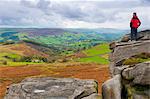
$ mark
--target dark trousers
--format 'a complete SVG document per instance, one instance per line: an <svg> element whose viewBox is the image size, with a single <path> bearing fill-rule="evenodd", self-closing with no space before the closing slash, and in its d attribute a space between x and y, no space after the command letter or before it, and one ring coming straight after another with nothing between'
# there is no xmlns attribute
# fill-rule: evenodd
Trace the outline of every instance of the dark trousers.
<svg viewBox="0 0 150 99"><path fill-rule="evenodd" d="M137 28L131 28L131 42L133 40L137 40L138 38L137 32Z"/></svg>

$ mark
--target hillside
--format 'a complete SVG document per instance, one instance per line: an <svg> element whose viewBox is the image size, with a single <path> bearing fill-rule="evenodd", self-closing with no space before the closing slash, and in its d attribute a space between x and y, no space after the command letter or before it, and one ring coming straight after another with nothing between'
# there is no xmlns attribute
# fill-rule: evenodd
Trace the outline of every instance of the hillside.
<svg viewBox="0 0 150 99"><path fill-rule="evenodd" d="M45 62L53 62L55 61L62 62L63 60L67 62L68 61L84 62L89 63L95 63L104 64L108 64L108 56L109 52L110 52L108 43L101 44L91 48L83 50L80 51L72 54L71 55L67 54L64 56L60 56L58 52L59 51L54 50L54 49L39 45L27 42L23 42L23 41L18 43L5 45L0 45L0 54L1 52L0 58L1 64L5 63L5 61L7 61L7 65L13 64L19 65L19 63L22 64L33 64ZM36 61L38 62L35 62Z"/></svg>
<svg viewBox="0 0 150 99"><path fill-rule="evenodd" d="M31 77L43 77L47 76L64 78L65 77L73 78L90 79L95 79L97 80L99 85L98 88L100 94L101 92L101 84L109 78L108 67L107 65L100 65L103 64L109 64L107 63L103 63L103 60L102 62L101 57L102 57L106 55L107 56L109 51L108 47L108 43L105 43L101 45L98 45L92 48L80 51L78 52L80 53L84 53L89 60L91 60L92 58L88 57L90 56L94 58L93 59L92 61L82 61L74 62L78 60L76 60L60 63L46 63L24 62L13 62L12 58L19 58L23 56L33 55L34 56L35 54L41 57L47 57L47 53L46 55L41 49L42 47L42 50L44 46L40 46L35 44L24 42L22 42L14 44L2 45L0 47L0 51L6 52L6 54L1 54L1 59L6 60L7 60L8 64L4 66L0 64L0 88L1 86L0 93L0 99L4 99L2 97L5 95L6 87L10 85L11 84L17 83L24 79L24 78ZM75 55L78 53L76 53L72 55L77 59L79 58L80 57ZM8 59L2 56L11 56L11 60L10 58ZM95 61L95 56L98 56L99 58L96 60ZM105 57L105 59L103 59L108 61L107 57ZM83 58L84 60L84 57L80 58L82 59ZM70 59L70 55L68 58ZM13 72L16 71L18 72Z"/></svg>
<svg viewBox="0 0 150 99"><path fill-rule="evenodd" d="M6 87L11 84L18 83L25 78L32 77L48 77L46 76L63 78L66 77L72 78L91 79L96 79L99 85L97 89L100 95L101 93L101 84L109 78L108 67L108 53L110 53L108 42L120 38L120 36L124 34L124 31L113 30L110 34L104 29L103 31L99 29L95 30L85 29L44 29L3 29L0 33L0 41L1 39L0 46L0 85L1 89L0 90L0 99L5 95Z"/></svg>
<svg viewBox="0 0 150 99"><path fill-rule="evenodd" d="M39 45L27 42L23 42L23 41L18 43L12 44L1 44L0 47L0 60L1 65L6 63L8 65L21 64L19 65L26 64L30 64L46 62L51 62L59 57L56 56L58 56L58 53L52 49ZM57 58L54 58L56 57L57 57Z"/></svg>
<svg viewBox="0 0 150 99"><path fill-rule="evenodd" d="M62 59L59 61L66 61L65 57L69 55L73 55L77 54L80 56L81 54L87 56L83 58L78 57L73 60L80 62L93 62L103 64L108 64L107 53L109 53L108 47L109 46L102 43L106 43L111 41L118 39L124 34L126 30L108 29L74 29L68 28L70 29L65 29L49 28L51 29L45 28L1 28L0 31L0 38L1 50L5 51L7 50L9 51L4 54L9 53L6 55L2 54L1 57L2 62L2 63L6 64L6 63L3 59L5 55L5 61L7 57L7 61L11 59L11 60L23 62L39 61L42 62L42 61L47 62L54 62L60 59ZM8 60L7 56L12 56L14 55L17 59L13 58L15 57L9 57L9 59ZM8 46L3 47L1 46L6 45ZM102 45L98 46L100 45L98 44L104 44ZM93 53L93 55L91 54L89 53ZM66 59L69 60L71 59Z"/></svg>
<svg viewBox="0 0 150 99"><path fill-rule="evenodd" d="M27 97L26 93L33 97L39 96L40 97L53 97L57 98L65 96L64 92L67 94L66 97L72 97L70 96L78 97L82 97L78 99L94 99L101 98L101 95L98 94L98 90L100 93L102 88L102 98L105 99L149 99L149 69L150 63L149 65L150 53L150 41L149 34L144 35L141 31L140 37L138 41L123 41L123 40L111 43L110 47L112 50L110 54L110 70L106 65L102 65L94 63L70 63L72 62L58 64L58 63L53 64L37 65L26 66L20 67L26 69L26 71L17 70L20 71L21 75L18 75L15 73L9 72L13 69L17 69L18 68L12 67L11 69L7 67L0 68L4 72L10 70L7 74L3 73L1 80L6 84L11 86L7 89L7 93L5 97L7 99L13 96L18 97ZM110 51L107 43L103 43L92 48L80 51L81 55L72 54L72 57L81 58L86 58L89 56L102 55L106 56ZM79 83L77 79L75 80L68 80L71 78L94 79L98 81L98 83L92 82L89 80L84 80ZM108 71L109 69L112 77L109 80L109 75ZM78 83L80 87L75 87L74 83ZM17 84L10 85L11 84L13 80ZM49 92L51 93L53 90L54 94L46 94ZM17 76L20 76L20 79L16 79L16 75ZM31 71L27 71L29 68L29 66ZM6 90L5 86L2 90ZM25 77L22 77L23 73ZM145 31L148 33L150 31ZM9 76L10 74L14 76ZM30 78L25 78L30 76ZM69 84L72 83L72 86ZM31 93L37 93L36 94ZM17 83L20 82L22 83ZM98 86L99 83L99 88ZM26 94L24 95L21 94ZM74 98L77 99L79 98Z"/></svg>
<svg viewBox="0 0 150 99"><path fill-rule="evenodd" d="M111 41L119 39L126 31L126 30L108 29L74 29L68 28L70 29L49 28L51 29L45 28L1 28L0 31L0 43L3 42L18 42L24 40L30 41L33 42L40 43L52 48L56 48L57 50L61 51L62 54L70 54L83 49L87 49L92 47L98 44L105 42L111 42Z"/></svg>

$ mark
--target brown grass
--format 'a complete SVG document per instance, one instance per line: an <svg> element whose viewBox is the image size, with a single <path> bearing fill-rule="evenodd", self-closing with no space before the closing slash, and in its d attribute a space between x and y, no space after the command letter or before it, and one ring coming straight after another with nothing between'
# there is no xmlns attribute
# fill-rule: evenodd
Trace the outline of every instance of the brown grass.
<svg viewBox="0 0 150 99"><path fill-rule="evenodd" d="M82 52L81 52L77 52L73 54L66 57L67 58L83 58L88 56L84 53Z"/></svg>
<svg viewBox="0 0 150 99"><path fill-rule="evenodd" d="M0 46L0 52L4 52L8 53L6 52L13 53L23 56L35 56L33 55L39 56L48 57L48 55L33 48L24 43L19 43L21 44L12 44L8 45Z"/></svg>
<svg viewBox="0 0 150 99"><path fill-rule="evenodd" d="M23 79L27 77L36 76L43 76L60 77L68 77L84 79L94 79L98 81L99 85L99 92L101 95L101 87L102 83L108 79L109 79L109 71L108 66L105 65L81 63L69 63L65 64L61 63L62 64L46 64L41 66L39 65L32 65L16 67L0 67L0 99L5 95L6 87L13 83L17 83L21 81Z"/></svg>

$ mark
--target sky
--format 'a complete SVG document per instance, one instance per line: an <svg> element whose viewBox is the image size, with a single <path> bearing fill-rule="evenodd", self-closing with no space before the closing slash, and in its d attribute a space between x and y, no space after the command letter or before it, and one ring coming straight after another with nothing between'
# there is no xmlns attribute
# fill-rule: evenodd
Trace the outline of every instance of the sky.
<svg viewBox="0 0 150 99"><path fill-rule="evenodd" d="M132 12L136 12L138 16L142 23L140 28L143 29L150 29L150 0L0 0L0 27L24 27L55 28L109 28L126 29L130 29L129 24L132 17Z"/></svg>

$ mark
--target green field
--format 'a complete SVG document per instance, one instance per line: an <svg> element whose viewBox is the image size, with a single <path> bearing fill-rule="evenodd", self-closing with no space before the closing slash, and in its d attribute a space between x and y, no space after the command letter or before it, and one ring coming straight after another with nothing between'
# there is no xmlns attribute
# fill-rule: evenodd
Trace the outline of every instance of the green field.
<svg viewBox="0 0 150 99"><path fill-rule="evenodd" d="M79 59L80 62L87 62L91 63L91 62L95 63L104 64L108 64L109 63L108 59L103 58L99 56L95 56L91 57L83 58Z"/></svg>
<svg viewBox="0 0 150 99"><path fill-rule="evenodd" d="M90 49L88 49L82 52L84 53L88 56L92 56L105 54L109 53L111 50L110 51L108 43L105 43L101 44Z"/></svg>
<svg viewBox="0 0 150 99"><path fill-rule="evenodd" d="M87 57L83 58L76 59L78 60L76 61L83 62L92 62L102 64L108 64L109 62L108 57L102 57L105 56L103 55L108 56L108 54L109 54L111 50L109 48L109 44L108 43L104 43L99 45L98 45L89 49L82 51L83 53L87 55Z"/></svg>
<svg viewBox="0 0 150 99"><path fill-rule="evenodd" d="M85 62L92 63L107 64L109 63L108 58L108 56L107 58L109 52L110 52L109 48L109 44L107 43L103 43L101 44L87 49L81 50L79 50L80 52L85 54L87 56L83 58L78 57L75 59L74 60L78 62ZM8 49L6 52L4 49L0 52L1 53L0 56L0 63L1 65L12 66L26 65L31 64L37 64L41 63L41 64L44 62L37 62L31 61L37 59L39 60L39 58L32 57L31 59L29 56L30 61L26 61L28 60L25 58L22 57L24 56L20 55L20 52L18 51L11 52L12 48L11 50L11 47L9 48L5 48ZM63 55L66 56L64 55L74 54L74 53L71 49L68 53L68 50L67 50L65 51L64 51L62 55ZM24 48L23 51L26 50L27 50L28 46L27 48L24 44ZM14 45L9 45L9 46L13 46L14 48ZM6 47L0 46L3 48L4 48ZM69 53L70 51L72 53ZM17 45L16 43L15 45Z"/></svg>
<svg viewBox="0 0 150 99"><path fill-rule="evenodd" d="M43 64L47 64L45 63L41 63L29 62L13 62L9 61L8 60L7 65L0 65L3 66L19 66L28 65L41 64L39 65Z"/></svg>
<svg viewBox="0 0 150 99"><path fill-rule="evenodd" d="M20 59L21 57L22 56L12 53L10 53L6 52L8 53L4 52L0 52L0 60L3 60L12 61L12 59ZM7 57L7 58L6 59L6 57Z"/></svg>
<svg viewBox="0 0 150 99"><path fill-rule="evenodd" d="M43 63L35 63L35 62L15 62L13 61L14 58L17 61L17 60L20 60L21 56L17 54L14 54L14 53L6 53L6 52L3 52L3 53L2 52L0 53L0 66L21 66L21 65L30 65L30 64L43 64ZM5 63L4 62L5 62ZM5 64L5 65L4 64Z"/></svg>
<svg viewBox="0 0 150 99"><path fill-rule="evenodd" d="M79 52L83 53L84 55L88 57L83 58L77 57L77 59L74 59L80 62L94 62L102 64L108 64L108 58L102 56L108 56L109 51L110 53L109 47L107 42L112 42L110 41L118 39L123 35L123 31L111 29L111 31L98 29L99 30L91 29L93 30L87 29L47 29L49 28L41 29L33 29L35 28L24 29L20 28L16 29L11 29L5 28L7 29L0 29L0 45L2 46L14 44L21 44L18 46L23 46L24 48L22 49L18 49L17 45L17 50L12 51L14 54L9 53L12 49L8 48L10 50L5 49L4 51L8 52L8 55L4 55L1 51L1 48L0 51L0 61L15 62L30 62L27 60L33 60L38 59L34 57L37 56L41 58L37 60L45 60L43 61L49 63L53 62L57 62L58 59L63 57L63 58L70 55L73 55ZM20 56L27 56L25 57L24 57L20 59ZM21 55L24 53L29 53L25 55ZM22 45L24 42L25 46ZM13 45L13 49L16 49L14 47ZM25 59L28 57L30 59ZM31 49L32 50L34 51L32 53ZM41 53L43 54L41 56L40 52ZM44 56L49 55L46 57ZM34 55L31 54L34 53ZM54 57L49 57L52 56Z"/></svg>

